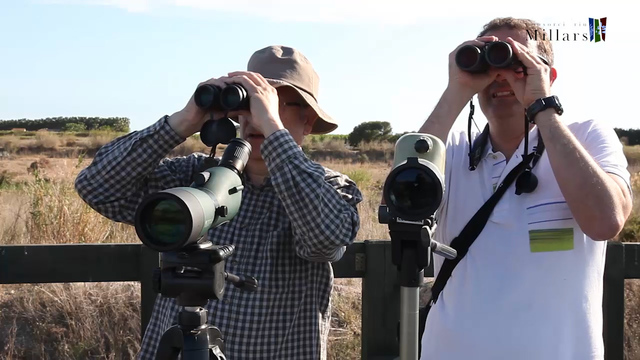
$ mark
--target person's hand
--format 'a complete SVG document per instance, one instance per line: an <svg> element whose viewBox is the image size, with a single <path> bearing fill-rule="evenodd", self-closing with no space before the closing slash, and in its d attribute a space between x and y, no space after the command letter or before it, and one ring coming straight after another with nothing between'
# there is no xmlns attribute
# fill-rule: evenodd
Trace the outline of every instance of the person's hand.
<svg viewBox="0 0 640 360"><path fill-rule="evenodd" d="M251 119L250 126L261 132L266 138L274 132L284 127L279 116L279 97L275 88L269 84L261 74L252 72L242 71L230 72L228 82L238 83L244 87L248 94L249 98ZM243 111L238 114L243 115ZM249 115L245 111L244 115Z"/></svg>
<svg viewBox="0 0 640 360"><path fill-rule="evenodd" d="M181 136L186 138L201 130L204 123L213 117L214 121L222 118L225 114L224 112L210 111L203 110L196 105L193 94L198 87L205 84L215 85L221 88L226 87L226 77L222 77L220 78L212 78L197 85L187 103L183 109L171 115L168 120L169 125ZM228 116L233 117L235 113L229 113Z"/></svg>
<svg viewBox="0 0 640 360"><path fill-rule="evenodd" d="M453 91L460 96L463 96L465 101L469 100L476 94L490 84L494 80L497 75L496 71L491 67L487 72L474 74L461 70L457 65L455 59L457 51L462 47L466 45L474 45L482 48L486 42L498 41L498 38L494 36L483 36L473 40L464 42L457 47L454 51L449 54L449 78L448 89Z"/></svg>
<svg viewBox="0 0 640 360"><path fill-rule="evenodd" d="M527 47L509 37L505 40L510 44L513 49L514 53L527 69L527 75L510 71L499 72L506 78L514 92L515 96L525 108L529 107L533 102L539 98L550 96L550 76L551 68L547 65L543 63L541 59L530 51Z"/></svg>

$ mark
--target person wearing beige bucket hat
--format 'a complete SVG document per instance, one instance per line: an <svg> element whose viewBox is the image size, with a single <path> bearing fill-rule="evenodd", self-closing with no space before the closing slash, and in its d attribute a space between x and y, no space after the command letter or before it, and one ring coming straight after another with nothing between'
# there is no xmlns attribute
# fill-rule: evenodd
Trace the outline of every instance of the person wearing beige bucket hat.
<svg viewBox="0 0 640 360"><path fill-rule="evenodd" d="M222 301L210 300L206 306L209 324L221 330L224 343L224 354L229 359L286 359L307 360L326 359L328 334L331 320L331 295L333 287L332 262L338 261L355 238L361 224L357 208L363 197L357 186L348 176L327 168L308 158L300 147L306 134L332 132L338 125L318 104L319 78L308 59L297 50L283 46L269 46L255 52L248 61L247 71L238 71L202 82L222 86L231 83L242 84L249 96L249 109L226 114L240 123L240 136L251 144L252 151L244 171L245 183L239 212L227 223L209 230L206 238L217 245L233 244L236 252L225 262L225 271L255 277L259 284L257 292L246 292L226 282ZM211 158L201 153L169 158L169 152L199 130L211 115L197 107L192 96L185 107L170 116L166 115L145 129L128 134L105 145L96 154L90 165L80 172L75 183L76 192L91 207L109 219L133 225L136 208L148 194L174 187L190 186L194 175L211 166ZM159 294L145 330L137 359L154 359L164 332L178 322L179 307L174 299ZM213 114L215 120L225 114Z"/></svg>
<svg viewBox="0 0 640 360"><path fill-rule="evenodd" d="M279 46L269 46L255 52L248 62L247 71L254 72L261 74L275 89L282 86L289 86L302 96L307 103L316 113L318 117L311 131L311 134L325 134L334 131L338 126L337 122L330 117L318 104L319 84L319 77L311 63L302 53L295 49L289 47Z"/></svg>

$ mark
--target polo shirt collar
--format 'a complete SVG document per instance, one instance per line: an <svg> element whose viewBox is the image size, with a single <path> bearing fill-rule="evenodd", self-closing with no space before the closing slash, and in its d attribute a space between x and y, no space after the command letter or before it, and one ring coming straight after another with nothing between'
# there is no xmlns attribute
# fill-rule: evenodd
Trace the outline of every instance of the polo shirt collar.
<svg viewBox="0 0 640 360"><path fill-rule="evenodd" d="M485 136L483 134L486 130L486 142L485 146L481 154L480 160L482 161L487 159L488 157L498 153L493 151L491 140L488 131L489 128L487 123L485 130L476 137L476 141L480 140L480 136ZM529 132L529 148L527 154L533 152L538 140L538 133L537 128L535 125ZM524 148L524 137L520 143L514 155L522 155Z"/></svg>

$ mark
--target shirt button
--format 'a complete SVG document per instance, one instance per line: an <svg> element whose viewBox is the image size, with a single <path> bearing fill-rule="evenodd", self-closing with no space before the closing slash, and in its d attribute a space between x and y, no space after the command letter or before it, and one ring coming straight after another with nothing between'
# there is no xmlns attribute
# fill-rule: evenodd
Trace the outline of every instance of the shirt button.
<svg viewBox="0 0 640 360"><path fill-rule="evenodd" d="M223 299L223 301L225 304L229 304L231 302L227 299Z"/></svg>
<svg viewBox="0 0 640 360"><path fill-rule="evenodd" d="M239 262L237 260L233 260L232 259L231 264L235 266L236 264L237 266Z"/></svg>

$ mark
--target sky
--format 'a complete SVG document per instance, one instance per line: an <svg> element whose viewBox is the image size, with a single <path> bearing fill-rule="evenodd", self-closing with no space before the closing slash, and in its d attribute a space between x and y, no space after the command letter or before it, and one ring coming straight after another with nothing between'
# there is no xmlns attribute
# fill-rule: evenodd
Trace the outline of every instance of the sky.
<svg viewBox="0 0 640 360"><path fill-rule="evenodd" d="M588 41L553 41L558 77L552 88L565 108L563 119L599 119L619 128L640 128L638 87L640 78L634 59L640 59L637 40L636 17L624 1L537 1L535 5L514 1L449 1L442 3L424 0L304 0L0 0L0 119L39 118L63 116L129 117L132 131L145 128L163 116L182 110L198 83L237 70L245 70L248 59L256 49L277 44L296 48L309 58L320 77L319 103L340 125L332 134L349 134L357 124L367 121L389 121L394 133L417 130L436 105L448 82L447 57L461 42L475 38L483 25L494 17L509 16L531 18L552 31L588 33L588 17L607 18L606 40L597 43ZM469 109L467 105L453 127L465 128ZM474 118L480 128L487 122L477 105Z"/></svg>

